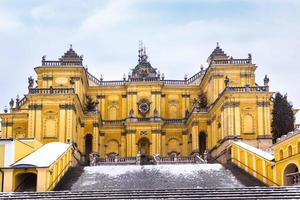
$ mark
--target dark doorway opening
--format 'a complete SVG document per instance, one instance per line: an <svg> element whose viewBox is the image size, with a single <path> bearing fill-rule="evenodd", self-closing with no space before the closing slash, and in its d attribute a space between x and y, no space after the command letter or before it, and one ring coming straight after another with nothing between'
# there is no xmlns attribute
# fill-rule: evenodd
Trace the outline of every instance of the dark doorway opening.
<svg viewBox="0 0 300 200"><path fill-rule="evenodd" d="M92 153L92 144L93 136L91 134L87 134L85 137L85 153L86 161L89 161L89 154Z"/></svg>
<svg viewBox="0 0 300 200"><path fill-rule="evenodd" d="M141 138L138 143L138 148L141 155L141 165L149 164L150 162L150 155L149 157L150 151L150 141L146 138Z"/></svg>
<svg viewBox="0 0 300 200"><path fill-rule="evenodd" d="M24 173L16 175L15 180L16 189L14 190L17 192L32 191L36 191L37 181L37 175L33 173Z"/></svg>
<svg viewBox="0 0 300 200"><path fill-rule="evenodd" d="M284 171L284 185L293 185L298 184L297 180L294 175L299 172L299 170L296 164L292 163L291 163L287 165Z"/></svg>
<svg viewBox="0 0 300 200"><path fill-rule="evenodd" d="M206 143L207 137L205 132L200 132L199 135L199 154L202 155L203 155L206 149Z"/></svg>

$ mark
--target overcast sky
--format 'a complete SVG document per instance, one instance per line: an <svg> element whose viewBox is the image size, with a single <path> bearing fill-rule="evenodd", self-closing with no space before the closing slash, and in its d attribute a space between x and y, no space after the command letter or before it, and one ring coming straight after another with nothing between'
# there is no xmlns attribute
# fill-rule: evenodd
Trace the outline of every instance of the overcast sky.
<svg viewBox="0 0 300 200"><path fill-rule="evenodd" d="M25 0L0 0L0 51L1 55L0 74L0 84L1 90L0 107L1 111L7 105L11 97L15 98L18 93L22 97L27 91L27 77L35 74L33 68L41 64L41 57L46 54L48 60L56 60L69 48L69 44L73 44L73 49L79 54L84 54L84 64L88 66L89 71L97 77L103 74L104 80L119 79L137 64L138 41L142 39L147 47L147 51L151 64L165 74L166 78L175 79L183 78L185 73L190 76L199 71L201 64L207 66L206 59L219 41L221 47L227 54L236 58L246 58L248 53L252 53L253 61L258 67L256 75L258 85L262 84L264 75L268 74L272 91L286 93L296 108L300 108L300 0L246 0L242 1L226 0L130 0L113 0L107 1L93 0L53 0L49 1Z"/></svg>

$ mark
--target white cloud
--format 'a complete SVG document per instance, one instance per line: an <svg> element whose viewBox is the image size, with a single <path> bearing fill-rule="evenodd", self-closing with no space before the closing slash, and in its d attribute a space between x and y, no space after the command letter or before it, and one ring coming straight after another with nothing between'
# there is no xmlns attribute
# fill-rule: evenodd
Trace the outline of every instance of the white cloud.
<svg viewBox="0 0 300 200"><path fill-rule="evenodd" d="M31 15L35 20L48 19L54 18L56 15L55 9L48 5L42 5L34 7L33 7L30 12Z"/></svg>
<svg viewBox="0 0 300 200"><path fill-rule="evenodd" d="M17 18L0 8L0 32L6 32L14 30L20 27L21 25L21 24L17 19Z"/></svg>
<svg viewBox="0 0 300 200"><path fill-rule="evenodd" d="M113 27L118 25L119 24L128 20L133 16L133 10L130 10L130 6L136 2L135 0L111 0L102 8L95 9L93 13L92 11L92 15L88 16L83 22L81 28L83 31L90 32L101 31L107 28Z"/></svg>

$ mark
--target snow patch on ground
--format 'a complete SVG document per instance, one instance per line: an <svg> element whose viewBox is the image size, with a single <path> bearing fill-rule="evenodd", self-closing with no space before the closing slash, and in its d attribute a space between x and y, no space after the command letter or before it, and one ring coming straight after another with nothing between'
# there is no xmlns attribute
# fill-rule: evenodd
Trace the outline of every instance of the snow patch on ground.
<svg viewBox="0 0 300 200"><path fill-rule="evenodd" d="M170 173L175 175L186 174L192 174L196 172L194 171L202 171L213 170L217 171L223 169L222 165L218 164L203 164L199 165L191 164L177 164L173 165L145 165L141 166L137 165L130 165L124 166L120 165L108 166L103 166L85 167L84 170L85 172L90 174L97 173L101 173L106 174L110 176L116 176L132 172L136 172L142 170L150 170L154 169L158 170L163 173Z"/></svg>
<svg viewBox="0 0 300 200"><path fill-rule="evenodd" d="M72 190L92 190L115 189L156 189L179 188L201 188L224 187L244 187L231 173L231 172L219 164L175 164L171 165L146 165L142 166L134 165L98 166L92 167L85 167L83 173L70 189Z"/></svg>

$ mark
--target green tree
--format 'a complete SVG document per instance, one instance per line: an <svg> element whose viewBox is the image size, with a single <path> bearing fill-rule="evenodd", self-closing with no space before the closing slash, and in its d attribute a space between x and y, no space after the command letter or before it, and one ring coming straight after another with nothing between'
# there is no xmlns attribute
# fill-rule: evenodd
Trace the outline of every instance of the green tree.
<svg viewBox="0 0 300 200"><path fill-rule="evenodd" d="M277 138L281 137L281 136L286 134L289 132L294 130L294 122L295 122L293 110L293 106L289 103L287 99L287 95L283 95L279 92L275 94L275 97L273 101L273 106L272 117L273 117L271 126L272 130L273 143L275 143Z"/></svg>
<svg viewBox="0 0 300 200"><path fill-rule="evenodd" d="M206 93L201 92L201 94L199 96L200 102L199 103L199 107L202 109L206 109L207 107L207 98L205 94Z"/></svg>
<svg viewBox="0 0 300 200"><path fill-rule="evenodd" d="M89 96L85 97L87 98L87 100L85 104L85 110L88 111L95 111L96 107L96 102L92 99L93 98Z"/></svg>

